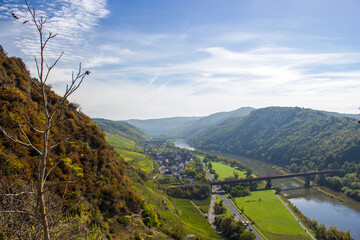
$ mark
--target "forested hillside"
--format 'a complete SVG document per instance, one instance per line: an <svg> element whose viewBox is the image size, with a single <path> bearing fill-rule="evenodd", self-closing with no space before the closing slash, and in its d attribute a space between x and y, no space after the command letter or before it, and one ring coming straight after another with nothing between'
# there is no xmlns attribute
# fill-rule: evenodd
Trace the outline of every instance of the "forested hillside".
<svg viewBox="0 0 360 240"><path fill-rule="evenodd" d="M182 136L183 138L187 138L204 130L229 119L236 118L244 117L250 114L254 109L255 108L248 107L244 107L233 111L227 112L221 112L209 115L210 116L203 117L200 119L192 123L187 126L182 130L181 129Z"/></svg>
<svg viewBox="0 0 360 240"><path fill-rule="evenodd" d="M131 120L125 121L139 128L148 134L152 136L159 136L161 135L171 137L183 138L187 138L202 131L206 129L229 119L243 117L247 116L255 108L247 107L243 107L233 111L225 112L220 112L212 114L208 116L202 117L184 117L164 118L160 119L138 120Z"/></svg>
<svg viewBox="0 0 360 240"><path fill-rule="evenodd" d="M236 154L250 157L289 167L294 172L313 170L319 170L331 168L336 169L343 169L341 177L328 177L319 181L337 190L342 190L355 199L360 199L360 186L359 182L360 164L360 128L356 119L352 118L330 116L322 112L308 109L296 108L269 107L263 109L255 110L248 116L242 120L233 120L206 130L191 138L190 143L197 148Z"/></svg>
<svg viewBox="0 0 360 240"><path fill-rule="evenodd" d="M171 118L154 119L142 120L133 119L125 121L139 128L149 135L152 136L177 136L181 130L182 129L191 124L201 118L199 117L175 117Z"/></svg>
<svg viewBox="0 0 360 240"><path fill-rule="evenodd" d="M114 160L115 153L105 141L105 135L89 117L79 111L76 104L66 102L60 110L62 114L56 119L57 123L51 130L52 135L49 144L53 146L48 154L48 173L46 184L48 190L45 194L49 210L58 209L53 215L48 215L52 235L64 239L69 239L85 233L90 237L91 233L103 238L117 236L121 233L122 223L126 215L137 213L142 209L143 203L134 190L129 179L125 174L125 163L121 160ZM37 180L39 175L37 166L40 156L34 149L18 144L6 136L3 131L0 135L0 187L1 193L0 210L8 212L0 216L0 239L13 239L26 236L32 239L40 239L41 229L40 224L31 213L34 204L32 196L36 191L34 184ZM28 77L29 73L21 59L7 56L0 46L0 125L5 132L22 141L31 142L36 147L41 148L42 137L41 130L45 120L42 104L41 89L36 87L37 79L31 81ZM58 102L60 97L53 92L49 86L45 89L49 104L48 109L52 109ZM20 211L10 211L15 204L19 204Z"/></svg>

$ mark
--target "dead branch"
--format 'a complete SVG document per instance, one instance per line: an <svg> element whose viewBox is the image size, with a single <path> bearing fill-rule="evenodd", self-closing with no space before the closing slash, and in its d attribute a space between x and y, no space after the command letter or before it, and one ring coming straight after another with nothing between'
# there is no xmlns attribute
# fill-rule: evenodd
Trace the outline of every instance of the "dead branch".
<svg viewBox="0 0 360 240"><path fill-rule="evenodd" d="M12 196L17 196L25 194L36 194L33 192L19 192L21 193L11 194L0 194L0 195L9 197Z"/></svg>
<svg viewBox="0 0 360 240"><path fill-rule="evenodd" d="M0 130L6 137L14 142L15 142L21 145L26 147L30 147L37 151L40 154L38 155L42 155L42 152L40 150L30 143L25 143L12 136L12 135L8 133L0 126Z"/></svg>

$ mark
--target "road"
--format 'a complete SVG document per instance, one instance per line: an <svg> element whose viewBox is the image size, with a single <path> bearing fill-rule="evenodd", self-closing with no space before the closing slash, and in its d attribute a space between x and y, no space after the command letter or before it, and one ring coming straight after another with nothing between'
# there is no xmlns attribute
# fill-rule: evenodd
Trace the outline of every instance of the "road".
<svg viewBox="0 0 360 240"><path fill-rule="evenodd" d="M248 220L243 216L226 196L220 186L216 185L212 187L212 189L213 195L218 195L223 202L225 207L227 208L229 212L233 215L235 220L246 221ZM246 227L246 231L252 230L256 237L256 240L265 240L254 228L249 225L250 226ZM214 226L214 223L213 208L211 208L209 217L208 219L211 225ZM204 165L204 169L206 172L207 178L211 180L213 180L213 178ZM212 197L211 205L213 206L214 202L213 204L214 199L217 199L213 196Z"/></svg>

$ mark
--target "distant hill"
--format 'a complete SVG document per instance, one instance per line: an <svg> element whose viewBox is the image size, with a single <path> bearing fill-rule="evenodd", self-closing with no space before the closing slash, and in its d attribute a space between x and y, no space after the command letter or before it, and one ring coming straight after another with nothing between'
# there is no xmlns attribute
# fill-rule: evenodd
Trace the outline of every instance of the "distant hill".
<svg viewBox="0 0 360 240"><path fill-rule="evenodd" d="M322 112L329 116L342 117L347 117L352 118L359 119L359 114L347 114L334 112L322 111L320 112Z"/></svg>
<svg viewBox="0 0 360 240"><path fill-rule="evenodd" d="M251 114L243 119L234 120L227 123L215 126L204 131L191 138L190 142L196 147L200 148L216 150L245 155L247 156L280 164L287 164L295 162L300 162L308 160L320 163L315 167L322 168L328 168L327 164L335 161L342 162L346 160L353 161L360 159L360 130L356 120L352 118L330 116L322 112L310 109L296 108L271 107L252 111Z"/></svg>
<svg viewBox="0 0 360 240"><path fill-rule="evenodd" d="M125 121L139 128L149 135L154 136L177 136L181 130L185 128L201 118L202 117L175 117L171 118L154 119L144 120L139 120L133 119Z"/></svg>
<svg viewBox="0 0 360 240"><path fill-rule="evenodd" d="M186 138L196 134L210 127L220 123L226 120L234 118L239 118L244 117L251 113L254 109L255 108L248 107L244 107L233 111L227 112L221 112L217 113L204 117L201 118L193 123L182 130L183 137Z"/></svg>
<svg viewBox="0 0 360 240"><path fill-rule="evenodd" d="M233 111L227 112L221 112L213 114L208 116L202 117L179 117L158 119L142 120L134 120L134 119L126 121L127 122L134 125L142 130L148 134L152 136L158 136L162 135L172 137L187 138L203 130L221 122L231 118L238 118L246 116L255 109L247 106Z"/></svg>
<svg viewBox="0 0 360 240"><path fill-rule="evenodd" d="M337 117L331 114L309 109L284 107L270 107L252 111L248 116L242 119L232 119L207 129L191 137L189 141L191 145L198 149L219 151L225 153L230 153L249 157L288 167L292 172L305 172L311 170L319 170L331 168L336 169L342 169L341 175L320 179L319 183L326 185L337 191L342 191L356 200L360 200L360 184L358 184L360 177L360 126L355 118L343 117Z"/></svg>
<svg viewBox="0 0 360 240"><path fill-rule="evenodd" d="M135 126L123 121L115 121L99 118L94 118L93 121L98 125L100 129L102 129L106 132L118 135L119 136L124 137L136 142L137 143L147 140L148 140L152 137L150 137L140 129L136 127Z"/></svg>

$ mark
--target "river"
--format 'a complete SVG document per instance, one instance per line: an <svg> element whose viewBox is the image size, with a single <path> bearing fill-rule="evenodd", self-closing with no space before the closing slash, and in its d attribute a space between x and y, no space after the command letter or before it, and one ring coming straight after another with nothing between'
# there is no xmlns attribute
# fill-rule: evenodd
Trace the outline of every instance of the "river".
<svg viewBox="0 0 360 240"><path fill-rule="evenodd" d="M281 186L284 193L293 204L310 219L316 219L319 224L324 224L327 226L335 226L339 229L344 230L350 229L351 236L355 239L360 240L360 203L353 200L345 196L344 194L331 191L329 188L325 190L335 195L341 196L345 201L343 202L333 199L311 187L307 189L303 187L303 183L291 178L284 179L272 180L273 186ZM261 176L276 175L282 174L274 165L266 163L262 161L234 155L225 155L228 157L239 160L246 166L250 167ZM183 139L175 142L176 146L193 150L194 148L190 147Z"/></svg>

